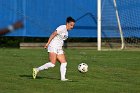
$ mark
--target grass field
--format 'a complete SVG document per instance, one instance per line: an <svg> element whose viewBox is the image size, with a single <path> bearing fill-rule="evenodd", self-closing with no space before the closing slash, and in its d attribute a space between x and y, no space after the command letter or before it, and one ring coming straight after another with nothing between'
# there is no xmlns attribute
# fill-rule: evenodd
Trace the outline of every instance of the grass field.
<svg viewBox="0 0 140 93"><path fill-rule="evenodd" d="M105 51L99 52L95 50L73 49L69 49L65 50L68 63L67 75L68 76L66 77L74 81L64 82L60 81L59 63L57 63L55 67L41 72L38 75L36 80L32 79L32 68L35 67L39 66L43 64L48 61L48 56L47 52L43 49L26 49L28 50L21 49L23 50L17 49L0 49L0 93L140 93L140 51ZM82 74L77 71L77 65L82 62L86 62L89 66L89 70L86 74Z"/></svg>

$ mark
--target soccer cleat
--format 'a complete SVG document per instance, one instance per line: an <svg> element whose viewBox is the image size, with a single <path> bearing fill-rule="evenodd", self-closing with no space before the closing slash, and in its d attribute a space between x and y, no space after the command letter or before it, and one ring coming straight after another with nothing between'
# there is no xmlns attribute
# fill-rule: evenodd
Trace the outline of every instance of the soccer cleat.
<svg viewBox="0 0 140 93"><path fill-rule="evenodd" d="M70 79L61 79L61 81L68 81Z"/></svg>
<svg viewBox="0 0 140 93"><path fill-rule="evenodd" d="M35 68L33 68L33 79L36 79L37 74L39 71Z"/></svg>

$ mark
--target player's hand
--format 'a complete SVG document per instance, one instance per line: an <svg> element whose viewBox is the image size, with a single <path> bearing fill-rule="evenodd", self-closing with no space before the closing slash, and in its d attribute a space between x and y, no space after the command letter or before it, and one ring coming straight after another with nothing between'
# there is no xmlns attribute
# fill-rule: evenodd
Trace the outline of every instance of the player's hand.
<svg viewBox="0 0 140 93"><path fill-rule="evenodd" d="M48 48L48 44L49 46L48 42L44 47L45 49Z"/></svg>
<svg viewBox="0 0 140 93"><path fill-rule="evenodd" d="M23 22L22 21L18 21L12 25L14 29L18 29L23 27Z"/></svg>

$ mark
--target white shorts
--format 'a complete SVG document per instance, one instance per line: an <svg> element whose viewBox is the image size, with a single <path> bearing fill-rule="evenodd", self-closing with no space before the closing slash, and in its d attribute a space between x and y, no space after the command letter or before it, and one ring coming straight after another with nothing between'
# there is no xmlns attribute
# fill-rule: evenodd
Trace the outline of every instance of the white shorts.
<svg viewBox="0 0 140 93"><path fill-rule="evenodd" d="M60 54L64 54L64 52L62 48L56 48L49 46L48 47L48 52L53 52L59 55Z"/></svg>

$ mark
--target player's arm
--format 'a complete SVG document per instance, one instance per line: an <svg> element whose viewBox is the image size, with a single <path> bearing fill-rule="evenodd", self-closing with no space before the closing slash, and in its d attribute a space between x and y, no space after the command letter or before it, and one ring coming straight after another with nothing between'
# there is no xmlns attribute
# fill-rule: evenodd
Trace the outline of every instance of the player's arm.
<svg viewBox="0 0 140 93"><path fill-rule="evenodd" d="M57 31L54 31L50 36L49 40L48 41L44 47L45 48L47 48L53 38L57 35Z"/></svg>
<svg viewBox="0 0 140 93"><path fill-rule="evenodd" d="M22 21L17 21L17 22L5 28L1 29L0 30L0 35L3 35L18 29L23 27L23 25Z"/></svg>

